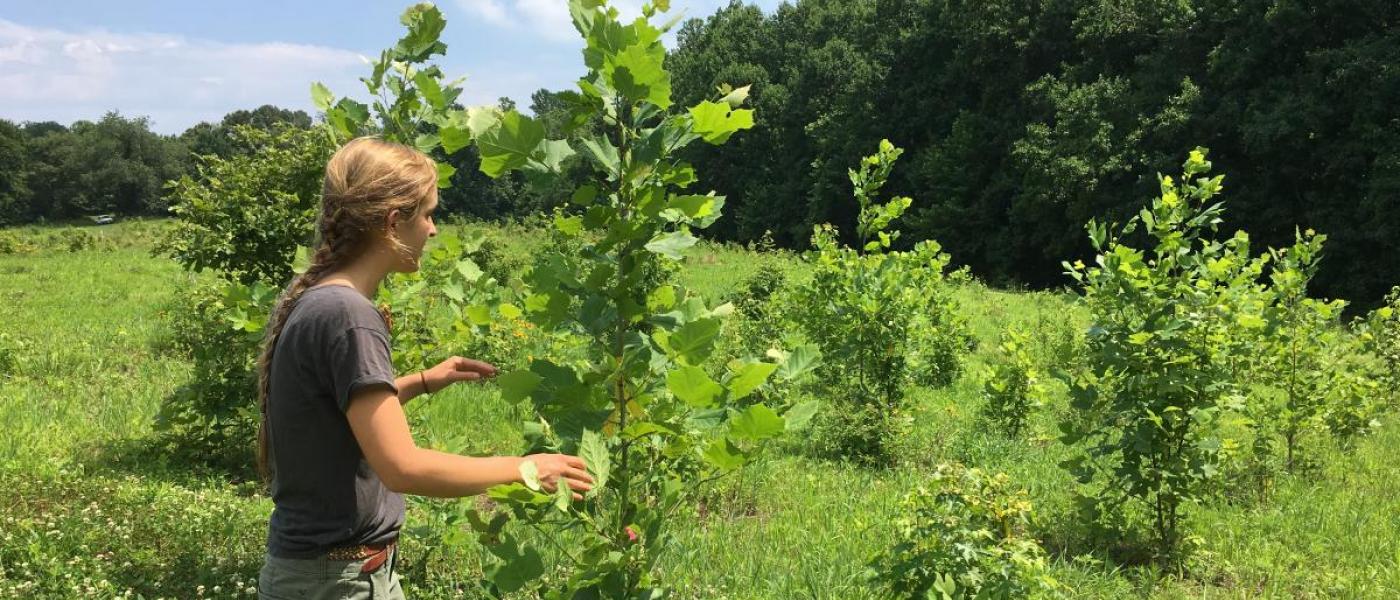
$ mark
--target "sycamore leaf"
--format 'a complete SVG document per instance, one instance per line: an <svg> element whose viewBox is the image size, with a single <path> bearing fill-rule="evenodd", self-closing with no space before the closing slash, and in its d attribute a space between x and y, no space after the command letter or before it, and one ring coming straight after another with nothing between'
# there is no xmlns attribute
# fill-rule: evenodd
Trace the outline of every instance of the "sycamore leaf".
<svg viewBox="0 0 1400 600"><path fill-rule="evenodd" d="M511 110L501 117L499 123L479 136L477 145L481 156L480 170L491 178L496 178L511 170L524 166L544 138L544 127L539 122Z"/></svg>
<svg viewBox="0 0 1400 600"><path fill-rule="evenodd" d="M704 101L689 110L693 123L693 131L708 143L715 145L723 144L734 133L740 130L752 128L754 124L752 109L731 109L728 104Z"/></svg>
<svg viewBox="0 0 1400 600"><path fill-rule="evenodd" d="M659 235L646 244L645 249L678 261L683 258L683 252L695 244L699 240L685 231L675 231Z"/></svg>
<svg viewBox="0 0 1400 600"><path fill-rule="evenodd" d="M761 440L773 437L783 432L785 428L784 420L768 407L761 404L755 404L750 406L730 420L730 433L740 439Z"/></svg>
<svg viewBox="0 0 1400 600"><path fill-rule="evenodd" d="M717 400L725 389L712 380L703 369L693 366L683 366L668 373L666 380L667 386L677 398L696 408L710 408L715 406Z"/></svg>

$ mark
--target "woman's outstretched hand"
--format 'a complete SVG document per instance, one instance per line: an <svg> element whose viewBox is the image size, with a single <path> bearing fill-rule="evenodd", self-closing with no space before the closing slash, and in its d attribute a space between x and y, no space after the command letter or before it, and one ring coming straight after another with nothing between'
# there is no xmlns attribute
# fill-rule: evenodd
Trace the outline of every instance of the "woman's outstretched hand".
<svg viewBox="0 0 1400 600"><path fill-rule="evenodd" d="M535 463L541 485L547 492L552 493L556 491L560 479L566 480L569 488L573 493L574 500L582 500L581 492L586 492L592 489L594 481L587 472L585 463L580 457L561 454L533 454L524 459Z"/></svg>
<svg viewBox="0 0 1400 600"><path fill-rule="evenodd" d="M423 372L423 378L428 389L424 392L435 393L444 389L452 384L463 381L475 381L487 378L494 377L497 373L497 368L487 362L454 356Z"/></svg>

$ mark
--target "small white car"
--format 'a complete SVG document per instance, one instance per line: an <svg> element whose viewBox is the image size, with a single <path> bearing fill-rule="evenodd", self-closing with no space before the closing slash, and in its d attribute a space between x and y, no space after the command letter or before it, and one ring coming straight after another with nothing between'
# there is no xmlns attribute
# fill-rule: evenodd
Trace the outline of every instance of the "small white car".
<svg viewBox="0 0 1400 600"><path fill-rule="evenodd" d="M104 224L109 224L115 222L115 216L110 214L106 214L102 215L99 215L93 218L94 222L99 225Z"/></svg>

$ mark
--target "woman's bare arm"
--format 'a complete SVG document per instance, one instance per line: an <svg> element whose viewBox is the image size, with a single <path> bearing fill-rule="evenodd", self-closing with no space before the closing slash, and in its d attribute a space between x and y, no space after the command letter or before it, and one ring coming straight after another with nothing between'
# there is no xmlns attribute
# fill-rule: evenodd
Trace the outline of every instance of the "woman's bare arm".
<svg viewBox="0 0 1400 600"><path fill-rule="evenodd" d="M437 497L458 497L481 493L495 485L521 481L520 464L527 459L535 462L543 485L552 490L560 477L567 479L571 490L588 491L592 483L582 460L577 457L555 454L543 454L524 457L469 457L417 447L413 439L399 398L386 386L376 385L359 390L350 401L347 417L352 430L370 466L389 489L401 493Z"/></svg>

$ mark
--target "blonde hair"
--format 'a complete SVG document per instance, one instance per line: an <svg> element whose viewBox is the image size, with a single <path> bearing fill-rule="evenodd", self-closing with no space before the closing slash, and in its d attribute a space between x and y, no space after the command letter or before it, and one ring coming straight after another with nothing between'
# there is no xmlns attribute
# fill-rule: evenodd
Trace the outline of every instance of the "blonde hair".
<svg viewBox="0 0 1400 600"><path fill-rule="evenodd" d="M414 148L369 137L361 137L348 142L329 159L326 168L314 248L309 267L294 278L278 299L268 322L257 363L260 418L258 433L257 467L265 481L271 478L270 443L267 421L271 368L274 352L285 322L302 294L328 274L356 260L368 249L390 213L396 209L407 218L415 216L425 207L437 184L436 164L429 157ZM406 255L411 251L390 231L387 238L395 252Z"/></svg>

